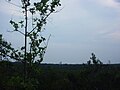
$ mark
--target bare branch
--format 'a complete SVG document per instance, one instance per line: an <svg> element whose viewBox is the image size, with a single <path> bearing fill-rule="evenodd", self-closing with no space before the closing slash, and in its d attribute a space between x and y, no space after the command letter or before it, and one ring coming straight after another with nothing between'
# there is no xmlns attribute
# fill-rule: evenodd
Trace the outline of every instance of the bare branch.
<svg viewBox="0 0 120 90"><path fill-rule="evenodd" d="M50 34L47 41L47 47L51 36L51 34Z"/></svg>
<svg viewBox="0 0 120 90"><path fill-rule="evenodd" d="M10 4L20 8L22 8L22 6L18 5L13 3L8 0L4 0Z"/></svg>
<svg viewBox="0 0 120 90"><path fill-rule="evenodd" d="M37 27L36 25L28 34L28 35L32 33Z"/></svg>
<svg viewBox="0 0 120 90"><path fill-rule="evenodd" d="M15 31L17 31L23 35L26 35L24 33L18 30ZM6 31L9 32L16 32L14 31Z"/></svg>

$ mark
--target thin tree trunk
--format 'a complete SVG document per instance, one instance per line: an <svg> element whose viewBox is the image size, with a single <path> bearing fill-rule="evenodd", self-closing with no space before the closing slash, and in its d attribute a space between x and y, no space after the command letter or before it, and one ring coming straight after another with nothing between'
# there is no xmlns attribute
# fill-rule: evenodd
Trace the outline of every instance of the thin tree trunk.
<svg viewBox="0 0 120 90"><path fill-rule="evenodd" d="M27 13L27 5L25 5L25 53L24 66L24 82L26 82L27 74L27 23L28 25L27 18L28 20Z"/></svg>

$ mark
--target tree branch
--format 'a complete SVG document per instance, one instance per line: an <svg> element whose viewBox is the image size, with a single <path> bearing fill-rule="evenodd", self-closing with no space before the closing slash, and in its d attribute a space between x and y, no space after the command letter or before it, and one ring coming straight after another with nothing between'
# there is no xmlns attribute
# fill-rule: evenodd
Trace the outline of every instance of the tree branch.
<svg viewBox="0 0 120 90"><path fill-rule="evenodd" d="M37 27L37 24L28 34L28 35L32 33ZM52 12L49 12L51 13L47 13L49 14L47 15L46 16L43 20L44 21L47 19Z"/></svg>
<svg viewBox="0 0 120 90"><path fill-rule="evenodd" d="M4 0L10 4L20 8L21 8L23 7L10 2L10 0Z"/></svg>
<svg viewBox="0 0 120 90"><path fill-rule="evenodd" d="M17 31L23 35L26 35L24 33L18 30L15 31ZM16 32L14 31L6 31L9 32Z"/></svg>

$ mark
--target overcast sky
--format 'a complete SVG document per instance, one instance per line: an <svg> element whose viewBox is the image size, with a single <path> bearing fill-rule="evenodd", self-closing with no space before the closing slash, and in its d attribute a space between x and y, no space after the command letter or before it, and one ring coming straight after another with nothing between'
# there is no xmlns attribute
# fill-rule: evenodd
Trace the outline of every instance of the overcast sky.
<svg viewBox="0 0 120 90"><path fill-rule="evenodd" d="M49 45L47 51L45 55L44 63L59 63L59 62L76 64L85 63L90 59L91 53L95 53L97 58L98 58L104 63L108 63L109 59L112 63L120 63L120 0L61 0L62 6L62 10L61 11L58 7L59 12L52 15L48 18L48 23L44 32L46 36L52 35L50 39ZM13 6L9 4L8 4L2 0L0 0L0 33L2 33L5 40L11 41L14 47L19 48L20 44L24 42L23 41L22 35L19 35L19 33L12 33L6 32L11 29L11 27L9 23L9 20L15 18L16 20L24 17L21 17L21 13L18 7Z"/></svg>

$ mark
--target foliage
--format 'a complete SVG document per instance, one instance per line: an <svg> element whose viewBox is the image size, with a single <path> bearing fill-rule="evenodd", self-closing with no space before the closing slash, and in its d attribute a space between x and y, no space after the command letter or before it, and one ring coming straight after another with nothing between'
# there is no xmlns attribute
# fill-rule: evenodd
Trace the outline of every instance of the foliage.
<svg viewBox="0 0 120 90"><path fill-rule="evenodd" d="M12 25L13 29L12 33L13 32L18 32L24 36L24 45L19 48L21 48L20 50L13 47L11 43L9 43L3 39L1 40L0 41L0 45L2 48L0 51L0 55L1 53L2 57L15 60L23 63L23 65L22 72L25 74L20 75L21 72L15 67L13 69L20 73L15 73L15 76L13 75L9 78L6 86L9 87L11 87L6 90L8 90L11 88L14 90L19 86L23 87L26 90L37 90L34 88L38 88L35 86L38 84L38 80L36 80L36 76L40 74L40 70L37 65L34 65L34 61L35 62L41 63L43 61L44 55L46 51L48 44L48 43L50 36L47 41L46 38L42 36L41 32L44 30L44 27L47 23L47 19L50 15L56 11L56 7L61 6L60 1L61 0L41 0L32 2L32 0L21 0L21 6L18 6L21 8L23 15L24 19L19 20L21 21L16 21L12 19L11 19L9 23ZM15 5L16 4L10 3L13 1L11 0L5 0L11 4ZM28 15L32 20L32 22L28 22L30 21ZM33 25L28 25L31 23Z"/></svg>
<svg viewBox="0 0 120 90"><path fill-rule="evenodd" d="M104 64L98 59L97 59L94 53L92 53L89 61L87 61L88 66L89 65L92 64L96 65L100 64Z"/></svg>
<svg viewBox="0 0 120 90"><path fill-rule="evenodd" d="M31 78L27 79L27 83L25 85L23 82L23 77L21 74L22 71L20 71L23 66L21 63L11 63L10 61L8 65L8 62L0 62L0 90L23 90L24 87L26 87L26 90L120 90L120 85L119 87L120 79L120 65L101 65L101 67L96 70L93 68L95 68L94 66L92 67L88 65L85 66L81 65L50 65L48 64L42 65L35 64L36 67L38 65L37 69L38 68L40 69L37 73L33 72L30 74ZM6 66L7 64L7 68ZM9 64L9 68L8 66Z"/></svg>
<svg viewBox="0 0 120 90"><path fill-rule="evenodd" d="M46 40L41 34L42 30L43 32L44 25L46 25L47 21L47 19L50 15L56 11L55 9L57 6L61 6L60 1L61 0L41 0L37 2L32 3L31 0L21 0L21 8L23 12L24 18L23 20L18 21L10 20L10 24L12 25L14 29L13 31L16 31L24 35L25 39L25 45L23 46L21 46L21 50L18 50L12 47L8 42L4 41L2 43L2 47L4 47L2 54L3 56L7 56L13 59L23 62L25 59L26 61L24 62L31 63L35 62L36 59L40 59L36 61L42 62L43 60L44 55L47 47L48 42ZM28 19L28 13L31 18L32 16L32 23L32 27L30 27L31 25L27 25L29 24ZM12 2L12 0L8 0L8 2ZM21 31L24 30L24 32Z"/></svg>

